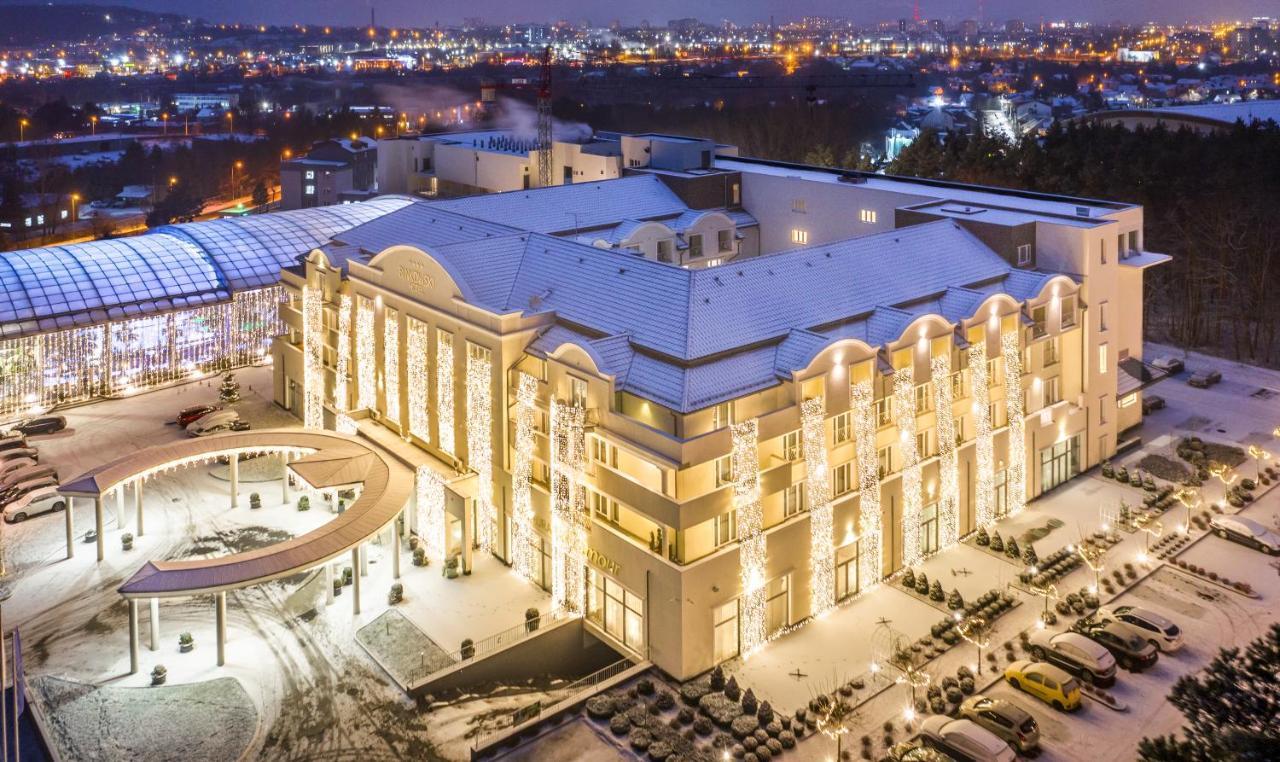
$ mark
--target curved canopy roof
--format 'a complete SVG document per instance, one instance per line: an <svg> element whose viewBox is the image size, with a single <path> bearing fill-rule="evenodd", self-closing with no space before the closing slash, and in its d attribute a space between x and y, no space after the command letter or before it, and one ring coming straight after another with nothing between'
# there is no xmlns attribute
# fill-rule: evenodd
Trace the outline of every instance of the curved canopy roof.
<svg viewBox="0 0 1280 762"><path fill-rule="evenodd" d="M338 233L363 224L413 202L406 197L386 196L359 203L167 226L143 235L0 253L0 338L131 317L228 299L236 291L268 286L278 281L281 268L296 264L298 257L323 244Z"/></svg>

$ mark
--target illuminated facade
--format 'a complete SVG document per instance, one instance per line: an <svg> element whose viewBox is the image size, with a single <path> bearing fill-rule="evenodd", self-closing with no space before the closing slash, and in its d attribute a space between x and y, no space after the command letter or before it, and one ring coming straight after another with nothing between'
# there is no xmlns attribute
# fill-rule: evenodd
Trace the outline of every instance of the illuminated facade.
<svg viewBox="0 0 1280 762"><path fill-rule="evenodd" d="M663 180L653 175L409 206L312 252L303 271L285 271L284 333L274 345L277 400L303 376L301 290L325 294L326 325L344 305L370 304L369 335L387 337L387 317L398 322L399 353L361 352L360 327L347 362L354 377L401 378L392 401L387 382L351 413L363 434L382 426L413 446L419 465L418 528L445 557L488 551L548 592L553 609L584 616L594 632L684 678L768 646L770 640L855 597L904 567L945 549L1112 454L1124 431L1140 421L1141 384L1130 375L1141 351L1141 288L1144 269L1166 258L1141 250L1141 207L890 178L851 183L834 174L721 156L705 174ZM691 269L584 242L579 235L543 232L569 213L586 229L681 203L710 203L704 175L726 194L729 219L758 220L761 254ZM409 367L364 369L395 355ZM339 363L326 349L324 374L332 378Z"/></svg>

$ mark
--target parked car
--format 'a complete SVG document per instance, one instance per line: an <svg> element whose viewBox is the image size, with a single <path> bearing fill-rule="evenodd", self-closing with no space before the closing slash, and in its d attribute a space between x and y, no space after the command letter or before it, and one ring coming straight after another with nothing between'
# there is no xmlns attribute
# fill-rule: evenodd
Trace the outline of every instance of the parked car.
<svg viewBox="0 0 1280 762"><path fill-rule="evenodd" d="M23 447L15 447L7 450L0 450L0 463L6 463L12 460L24 459L38 462L39 458L39 454L37 448Z"/></svg>
<svg viewBox="0 0 1280 762"><path fill-rule="evenodd" d="M43 476L52 476L56 478L58 474L56 467L50 464L39 464L32 462L25 464L18 460L18 466L9 470L0 476L0 489L6 489L11 486Z"/></svg>
<svg viewBox="0 0 1280 762"><path fill-rule="evenodd" d="M56 477L42 476L18 483L0 491L0 506L5 506L14 501L39 488L50 486L58 486L58 481Z"/></svg>
<svg viewBox="0 0 1280 762"><path fill-rule="evenodd" d="M1079 633L1069 632L1053 633L1046 630L1032 632L1029 640L1030 650L1035 659L1048 662L1083 680L1087 680L1098 687L1109 687L1115 683L1116 673L1116 661L1107 649Z"/></svg>
<svg viewBox="0 0 1280 762"><path fill-rule="evenodd" d="M960 717L970 720L1002 739L1016 750L1024 753L1032 751L1039 746L1040 731L1035 719L1025 710L1013 703L1002 699L992 698L981 695L975 695L966 699L959 708Z"/></svg>
<svg viewBox="0 0 1280 762"><path fill-rule="evenodd" d="M37 461L27 457L19 457L15 458L0 460L0 481L3 481L9 474L37 465Z"/></svg>
<svg viewBox="0 0 1280 762"><path fill-rule="evenodd" d="M54 434L66 428L66 417L59 415L45 416L26 420L14 426L13 430L28 436L34 436Z"/></svg>
<svg viewBox="0 0 1280 762"><path fill-rule="evenodd" d="M1154 394L1148 394L1144 393L1142 400L1142 411L1144 415L1150 414L1156 410L1164 409L1166 406L1166 402L1164 398Z"/></svg>
<svg viewBox="0 0 1280 762"><path fill-rule="evenodd" d="M937 749L955 758L975 762L1015 762L1016 754L1004 740L968 719L953 719L945 715L933 715L922 721L920 728L920 736L925 746Z"/></svg>
<svg viewBox="0 0 1280 762"><path fill-rule="evenodd" d="M1030 694L1061 711L1073 711L1081 705L1080 685L1071 675L1048 663L1019 660L1010 664L1005 671L1006 680L1014 688Z"/></svg>
<svg viewBox="0 0 1280 762"><path fill-rule="evenodd" d="M1197 371L1192 373L1187 380L1188 385L1198 388L1207 388L1221 381L1222 377L1220 372L1216 370L1210 370L1208 371Z"/></svg>
<svg viewBox="0 0 1280 762"><path fill-rule="evenodd" d="M938 750L926 747L917 742L911 741L906 741L895 744L887 750L887 758L895 762L956 762L951 756Z"/></svg>
<svg viewBox="0 0 1280 762"><path fill-rule="evenodd" d="M1092 618L1085 618L1077 621L1072 627L1073 631L1084 635L1107 649L1120 666L1131 672L1140 672L1156 664L1158 659L1158 649L1130 626L1121 622L1111 621L1102 622Z"/></svg>
<svg viewBox="0 0 1280 762"><path fill-rule="evenodd" d="M24 521L29 517L43 513L60 511L66 508L66 502L64 497L58 494L56 486L46 486L32 491L4 506L3 511L4 520L8 523L16 523Z"/></svg>
<svg viewBox="0 0 1280 762"><path fill-rule="evenodd" d="M180 426L186 427L208 414L222 409L221 407L213 404L202 404L187 407L178 412L176 419L176 423Z"/></svg>
<svg viewBox="0 0 1280 762"><path fill-rule="evenodd" d="M1214 515L1210 520L1210 526L1218 536L1252 547L1271 555L1280 554L1280 536L1263 525L1251 519L1239 516Z"/></svg>
<svg viewBox="0 0 1280 762"><path fill-rule="evenodd" d="M1161 651L1167 653L1177 652L1183 645L1182 632L1178 626L1163 616L1148 609L1130 605L1117 606L1113 605L1099 608L1094 617L1101 621L1119 621L1132 627Z"/></svg>
<svg viewBox="0 0 1280 762"><path fill-rule="evenodd" d="M14 433L9 433L7 434L0 434L0 452L7 452L14 449L29 449L25 435Z"/></svg>
<svg viewBox="0 0 1280 762"><path fill-rule="evenodd" d="M236 411L224 410L208 414L185 427L188 434L195 437L207 436L228 431L241 431L249 429L249 424L241 419Z"/></svg>
<svg viewBox="0 0 1280 762"><path fill-rule="evenodd" d="M1170 375L1173 375L1182 372L1185 368L1184 362L1179 358L1171 356L1162 356L1151 361L1151 365L1164 371Z"/></svg>

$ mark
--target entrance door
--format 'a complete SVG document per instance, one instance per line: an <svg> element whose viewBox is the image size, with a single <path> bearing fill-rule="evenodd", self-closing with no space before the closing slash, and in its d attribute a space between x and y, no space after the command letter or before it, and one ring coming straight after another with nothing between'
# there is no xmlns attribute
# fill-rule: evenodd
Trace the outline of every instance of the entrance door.
<svg viewBox="0 0 1280 762"><path fill-rule="evenodd" d="M993 481L994 489L994 506L996 519L1006 516L1008 511L1007 473L1004 469L995 473Z"/></svg>
<svg viewBox="0 0 1280 762"><path fill-rule="evenodd" d="M790 611L790 601L789 574L768 582L766 589L766 634L771 635L789 625Z"/></svg>
<svg viewBox="0 0 1280 762"><path fill-rule="evenodd" d="M738 602L736 599L717 607L713 611L714 632L713 661L718 664L728 660L738 655L740 651L738 617Z"/></svg>
<svg viewBox="0 0 1280 762"><path fill-rule="evenodd" d="M923 555L935 554L939 549L939 536L938 503L934 502L927 505L922 509L919 542L920 550Z"/></svg>
<svg viewBox="0 0 1280 762"><path fill-rule="evenodd" d="M1041 450L1042 484L1042 492L1047 492L1072 478L1078 472L1079 446L1079 434L1069 439L1057 443L1051 447Z"/></svg>
<svg viewBox="0 0 1280 762"><path fill-rule="evenodd" d="M859 578L859 568L860 541L856 541L837 549L836 554L836 600L839 601L857 593L860 589Z"/></svg>

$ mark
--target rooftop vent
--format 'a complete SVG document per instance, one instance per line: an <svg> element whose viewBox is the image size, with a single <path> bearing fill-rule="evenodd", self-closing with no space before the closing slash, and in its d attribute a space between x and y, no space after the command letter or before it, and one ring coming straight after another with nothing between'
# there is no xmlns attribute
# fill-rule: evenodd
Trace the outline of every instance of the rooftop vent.
<svg viewBox="0 0 1280 762"><path fill-rule="evenodd" d="M1084 206L1077 206L1075 209L1076 216L1083 217L1091 217L1091 208Z"/></svg>

